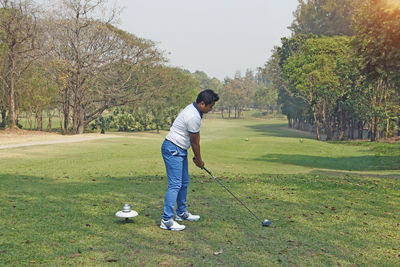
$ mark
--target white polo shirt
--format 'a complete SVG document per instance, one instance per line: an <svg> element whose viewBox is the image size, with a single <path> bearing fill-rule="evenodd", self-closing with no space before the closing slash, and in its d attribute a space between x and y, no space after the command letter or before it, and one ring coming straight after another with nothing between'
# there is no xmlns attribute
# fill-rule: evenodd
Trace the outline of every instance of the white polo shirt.
<svg viewBox="0 0 400 267"><path fill-rule="evenodd" d="M182 110L174 121L169 133L166 137L166 139L183 149L187 150L191 146L189 133L196 134L200 132L201 123L202 115L201 111L197 107L195 102L186 107Z"/></svg>

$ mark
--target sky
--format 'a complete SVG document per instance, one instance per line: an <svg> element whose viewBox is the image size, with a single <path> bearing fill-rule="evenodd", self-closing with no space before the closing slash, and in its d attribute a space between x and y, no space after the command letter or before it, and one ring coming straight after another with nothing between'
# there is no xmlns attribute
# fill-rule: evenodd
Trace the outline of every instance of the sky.
<svg viewBox="0 0 400 267"><path fill-rule="evenodd" d="M298 5L298 0L119 0L117 5L122 7L119 27L124 30L143 38L149 39L156 42L158 48L165 52L171 66L176 66L193 72L197 70L203 71L209 76L222 80L226 77L233 77L238 70L244 75L247 69L255 70L264 65L271 55L271 50L280 43L280 38L290 36L291 32L288 28L293 20L293 13Z"/></svg>

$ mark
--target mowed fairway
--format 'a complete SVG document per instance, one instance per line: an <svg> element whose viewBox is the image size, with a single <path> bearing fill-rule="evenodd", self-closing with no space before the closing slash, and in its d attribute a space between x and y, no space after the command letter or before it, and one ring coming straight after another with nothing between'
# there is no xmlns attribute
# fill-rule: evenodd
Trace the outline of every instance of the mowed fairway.
<svg viewBox="0 0 400 267"><path fill-rule="evenodd" d="M270 219L271 227L264 227L219 185L204 172L190 163L191 182L188 195L189 211L202 216L200 222L186 222L187 229L181 233L159 230L159 225L167 181L159 147L167 132L124 134L120 137L79 143L47 145L0 150L0 266L40 265L47 266L75 265L80 266L347 266L399 266L400 260L400 144L317 142L312 135L287 130L285 120L236 120L204 119L201 133L201 148L206 167L254 211L262 219ZM113 215L128 202L140 215L127 224Z"/></svg>

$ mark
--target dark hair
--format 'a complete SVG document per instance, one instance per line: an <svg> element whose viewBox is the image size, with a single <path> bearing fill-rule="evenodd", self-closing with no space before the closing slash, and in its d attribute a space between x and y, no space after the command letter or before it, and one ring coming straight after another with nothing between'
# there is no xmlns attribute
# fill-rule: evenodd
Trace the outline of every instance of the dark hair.
<svg viewBox="0 0 400 267"><path fill-rule="evenodd" d="M198 94L196 101L196 103L204 102L206 104L204 105L209 105L213 102L215 102L219 100L219 96L214 91L210 89L206 89Z"/></svg>

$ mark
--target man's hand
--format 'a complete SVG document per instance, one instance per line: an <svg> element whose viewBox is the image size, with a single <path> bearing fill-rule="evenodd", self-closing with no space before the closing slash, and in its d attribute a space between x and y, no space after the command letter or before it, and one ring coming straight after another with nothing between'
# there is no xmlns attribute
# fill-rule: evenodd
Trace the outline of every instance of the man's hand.
<svg viewBox="0 0 400 267"><path fill-rule="evenodd" d="M204 167L204 163L202 160L200 150L200 134L198 133L196 134L189 134L190 136L190 140L192 149L194 153L194 157L193 160L196 166L200 168L202 168Z"/></svg>
<svg viewBox="0 0 400 267"><path fill-rule="evenodd" d="M193 156L193 161L197 167L201 168L202 170L204 166L205 165L203 161L202 160L198 160L194 157Z"/></svg>

